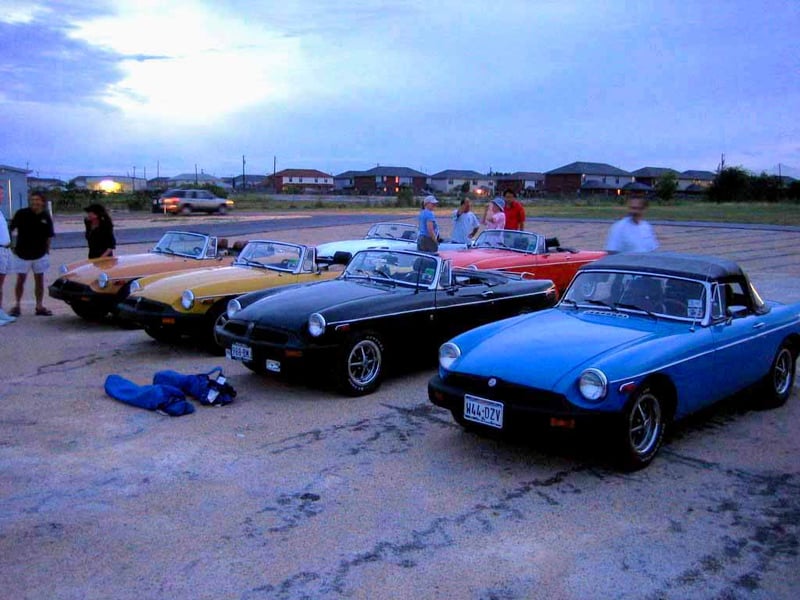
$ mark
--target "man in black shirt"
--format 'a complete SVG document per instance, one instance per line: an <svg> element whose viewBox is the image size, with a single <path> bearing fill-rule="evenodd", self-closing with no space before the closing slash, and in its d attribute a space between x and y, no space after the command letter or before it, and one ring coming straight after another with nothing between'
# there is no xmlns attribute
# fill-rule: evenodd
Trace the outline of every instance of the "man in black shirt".
<svg viewBox="0 0 800 600"><path fill-rule="evenodd" d="M17 238L14 251L15 270L17 277L15 291L16 303L9 313L13 316L20 316L20 304L28 271L33 270L35 285L36 315L48 316L53 315L51 311L43 306L44 290L44 274L49 267L49 253L51 240L54 235L53 221L46 209L45 200L41 194L35 193L30 198L29 207L18 210L13 216L10 226L11 231L17 230Z"/></svg>

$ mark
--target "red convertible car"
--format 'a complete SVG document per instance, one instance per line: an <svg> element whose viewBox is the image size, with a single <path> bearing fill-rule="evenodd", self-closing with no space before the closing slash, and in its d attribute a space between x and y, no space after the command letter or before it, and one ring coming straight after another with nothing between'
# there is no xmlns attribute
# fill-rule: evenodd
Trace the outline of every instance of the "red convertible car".
<svg viewBox="0 0 800 600"><path fill-rule="evenodd" d="M532 232L507 230L488 230L481 233L470 248L463 250L441 251L440 256L451 259L454 267L464 267L482 270L498 270L518 273L528 278L549 279L553 281L559 294L565 289L579 268L606 255L604 251L583 251L561 247L557 238L548 238Z"/></svg>

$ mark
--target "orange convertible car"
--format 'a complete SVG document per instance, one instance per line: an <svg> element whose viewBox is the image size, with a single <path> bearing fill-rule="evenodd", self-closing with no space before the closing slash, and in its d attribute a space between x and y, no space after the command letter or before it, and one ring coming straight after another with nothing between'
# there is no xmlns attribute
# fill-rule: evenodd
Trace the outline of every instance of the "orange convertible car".
<svg viewBox="0 0 800 600"><path fill-rule="evenodd" d="M579 268L606 255L604 251L584 251L561 247L557 238L548 238L532 232L505 230L487 230L482 232L470 247L463 250L441 251L439 255L453 260L453 266L490 270L508 271L521 274L527 278L548 279L553 281L559 294L565 289Z"/></svg>

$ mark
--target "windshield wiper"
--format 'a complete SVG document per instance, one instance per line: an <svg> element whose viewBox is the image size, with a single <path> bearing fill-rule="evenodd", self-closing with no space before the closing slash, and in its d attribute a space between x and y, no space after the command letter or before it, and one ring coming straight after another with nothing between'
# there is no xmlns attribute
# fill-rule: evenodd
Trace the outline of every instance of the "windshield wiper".
<svg viewBox="0 0 800 600"><path fill-rule="evenodd" d="M170 248L166 247L164 248L160 247L156 247L155 249L154 247L154 252L164 253L167 254L176 255L179 254Z"/></svg>
<svg viewBox="0 0 800 600"><path fill-rule="evenodd" d="M245 265L250 266L262 268L266 268L266 265L257 261L240 256L237 258L236 263Z"/></svg>
<svg viewBox="0 0 800 600"><path fill-rule="evenodd" d="M637 305L626 303L621 303L617 302L613 304L613 308L618 308L641 311L645 313L649 316L657 320L657 315L651 311Z"/></svg>
<svg viewBox="0 0 800 600"><path fill-rule="evenodd" d="M560 302L560 304L567 304L572 306L572 307L577 309L577 305L578 306L576 301L570 298L563 298Z"/></svg>
<svg viewBox="0 0 800 600"><path fill-rule="evenodd" d="M594 299L584 299L584 303L585 302L592 305L601 306L609 309L613 311L616 311L619 304L609 304L603 301Z"/></svg>
<svg viewBox="0 0 800 600"><path fill-rule="evenodd" d="M381 269L376 269L376 273L387 280L391 283L393 287L396 287L396 282L391 276L384 268L379 268Z"/></svg>

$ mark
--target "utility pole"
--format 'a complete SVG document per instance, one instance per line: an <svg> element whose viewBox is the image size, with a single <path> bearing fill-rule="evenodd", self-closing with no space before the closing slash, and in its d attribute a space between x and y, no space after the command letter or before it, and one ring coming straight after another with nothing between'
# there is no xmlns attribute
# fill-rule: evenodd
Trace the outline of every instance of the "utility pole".
<svg viewBox="0 0 800 600"><path fill-rule="evenodd" d="M157 179L161 178L160 177L160 162L161 161L157 160Z"/></svg>
<svg viewBox="0 0 800 600"><path fill-rule="evenodd" d="M133 174L132 185L132 189L135 193L136 189L136 166L133 166Z"/></svg>
<svg viewBox="0 0 800 600"><path fill-rule="evenodd" d="M273 180L276 174L276 164L277 158L274 154L273 161Z"/></svg>
<svg viewBox="0 0 800 600"><path fill-rule="evenodd" d="M195 162L195 184L197 187L198 183L198 176L197 165Z"/></svg>
<svg viewBox="0 0 800 600"><path fill-rule="evenodd" d="M246 165L245 155L242 155L242 185L243 189L246 189L245 164Z"/></svg>

